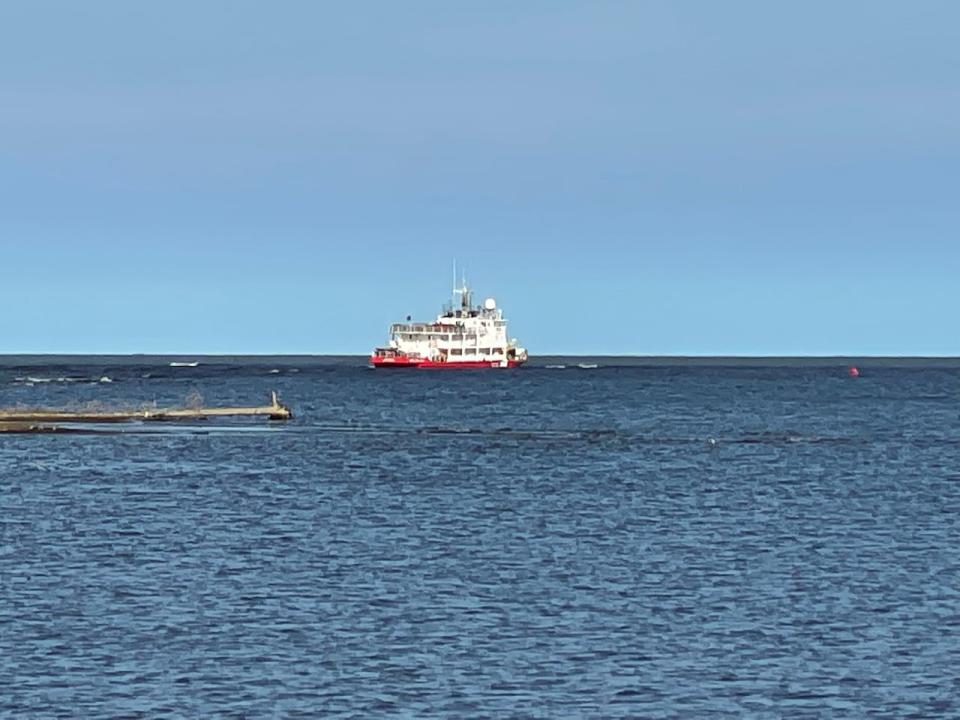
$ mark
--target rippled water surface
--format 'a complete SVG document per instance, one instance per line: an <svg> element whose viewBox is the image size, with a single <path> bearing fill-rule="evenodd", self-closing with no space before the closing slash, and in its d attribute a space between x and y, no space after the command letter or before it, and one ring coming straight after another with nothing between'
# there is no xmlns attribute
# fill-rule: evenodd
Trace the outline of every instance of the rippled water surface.
<svg viewBox="0 0 960 720"><path fill-rule="evenodd" d="M166 405L200 393L208 404L260 403L276 388L297 414L291 423L186 424L100 435L0 435L0 715L12 717L885 717L957 717L960 705L960 369L948 367L867 367L855 381L840 367L655 366L578 368L575 360L510 372L375 372L359 361L269 360L175 368L142 360L0 365L0 405Z"/></svg>

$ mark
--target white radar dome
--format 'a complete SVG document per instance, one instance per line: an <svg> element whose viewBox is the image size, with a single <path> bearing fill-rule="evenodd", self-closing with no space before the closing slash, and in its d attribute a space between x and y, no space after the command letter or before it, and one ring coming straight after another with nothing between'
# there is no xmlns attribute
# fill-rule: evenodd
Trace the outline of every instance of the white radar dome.
<svg viewBox="0 0 960 720"><path fill-rule="evenodd" d="M496 302L494 298L487 298L484 302L484 308L487 310L492 310L496 309Z"/></svg>

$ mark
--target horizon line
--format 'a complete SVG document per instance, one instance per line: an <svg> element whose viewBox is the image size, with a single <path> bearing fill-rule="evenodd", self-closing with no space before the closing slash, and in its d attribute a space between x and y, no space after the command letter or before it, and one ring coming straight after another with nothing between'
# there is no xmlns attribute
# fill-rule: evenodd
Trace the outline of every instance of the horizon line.
<svg viewBox="0 0 960 720"><path fill-rule="evenodd" d="M924 354L775 354L768 353L754 354L705 354L595 353L591 354L577 353L550 352L531 355L531 359L544 358L593 358L706 360L713 359L781 359L842 360L848 359L877 360L905 359L912 360L960 360L960 355ZM131 357L164 358L319 358L368 358L370 353L298 353L294 352L280 353L248 352L113 352L0 352L0 358L47 357L98 357L121 358Z"/></svg>

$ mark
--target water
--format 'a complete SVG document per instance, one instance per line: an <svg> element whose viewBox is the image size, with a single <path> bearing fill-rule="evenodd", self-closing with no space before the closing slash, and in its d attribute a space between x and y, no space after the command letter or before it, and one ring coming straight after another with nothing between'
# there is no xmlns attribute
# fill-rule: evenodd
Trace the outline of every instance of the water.
<svg viewBox="0 0 960 720"><path fill-rule="evenodd" d="M148 434L0 436L0 715L10 717L892 717L946 717L960 715L960 367L866 366L856 381L842 367L672 365L610 367L623 361L556 359L516 372L373 372L354 360L264 359L174 368L154 358L67 360L53 368L36 359L0 367L0 404L169 404L200 393L209 404L262 402L276 388L297 414L290 424L164 425Z"/></svg>

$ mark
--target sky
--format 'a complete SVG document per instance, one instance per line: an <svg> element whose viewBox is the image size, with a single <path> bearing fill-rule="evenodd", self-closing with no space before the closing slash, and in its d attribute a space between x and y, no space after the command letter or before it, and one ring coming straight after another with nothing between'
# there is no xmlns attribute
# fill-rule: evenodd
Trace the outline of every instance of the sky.
<svg viewBox="0 0 960 720"><path fill-rule="evenodd" d="M0 318L0 353L364 353L386 340L388 324L409 315L432 318L449 294L454 259L481 297L495 296L530 354L749 355L960 355L960 3L934 0L772 3L767 0L388 2L248 1L14 0L0 4L0 256L5 302Z"/></svg>

